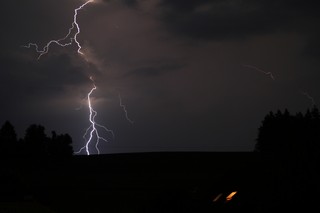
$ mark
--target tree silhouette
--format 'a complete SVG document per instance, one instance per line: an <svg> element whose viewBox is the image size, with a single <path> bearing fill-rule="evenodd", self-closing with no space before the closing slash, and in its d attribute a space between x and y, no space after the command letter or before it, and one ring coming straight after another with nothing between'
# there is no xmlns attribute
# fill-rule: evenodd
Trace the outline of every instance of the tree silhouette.
<svg viewBox="0 0 320 213"><path fill-rule="evenodd" d="M35 158L44 157L48 157L63 158L72 156L74 152L72 145L72 137L68 134L63 134L57 135L55 131L52 131L52 136L51 138L46 135L44 126L35 124L31 124L26 130L23 138L18 139L13 125L7 120L3 125L0 130L0 157L6 158L10 156L13 157L13 156L17 157L19 156Z"/></svg>
<svg viewBox="0 0 320 213"><path fill-rule="evenodd" d="M3 125L0 130L0 151L1 157L4 157L16 155L17 147L18 143L17 145L18 140L17 139L17 135L13 126L9 121L6 121Z"/></svg>
<svg viewBox="0 0 320 213"><path fill-rule="evenodd" d="M314 206L312 202L316 203L319 197L316 193L320 188L319 180L320 152L320 116L318 108L315 105L311 110L307 110L304 114L300 112L294 115L290 114L287 109L282 112L279 110L275 113L271 112L264 118L258 132L257 142L255 146L255 151L260 153L267 169L265 185L272 186L264 189L270 193L267 193L269 197L264 199L269 201L268 205L274 204L278 208L287 208L291 207L304 209L309 207ZM270 198L275 199L270 204Z"/></svg>
<svg viewBox="0 0 320 213"><path fill-rule="evenodd" d="M25 135L23 141L23 151L24 149L26 155L32 157L42 157L47 156L48 153L47 150L49 139L46 135L45 132L45 127L41 125L31 124L26 130Z"/></svg>
<svg viewBox="0 0 320 213"><path fill-rule="evenodd" d="M71 135L65 134L57 135L53 130L51 138L47 137L44 126L35 124L30 125L26 130L23 138L18 139L13 125L7 120L0 129L0 163L1 167L0 178L0 202L3 201L7 202L10 201L23 201L30 195L35 195L42 191L45 181L55 181L46 175L46 180L41 180L42 183L38 184L39 179L37 179L39 174L45 174L55 168L61 166L65 168L68 166L70 161L65 159L73 155L72 140Z"/></svg>
<svg viewBox="0 0 320 213"><path fill-rule="evenodd" d="M311 111L308 109L304 115L300 112L295 115L291 115L287 109L283 112L279 111L276 113L270 112L264 119L259 129L257 141L254 151L277 158L290 159L294 158L298 156L302 157L311 156L316 157L319 152L320 134L320 116L318 108L314 107Z"/></svg>
<svg viewBox="0 0 320 213"><path fill-rule="evenodd" d="M69 134L65 134L57 135L55 131L52 131L52 135L51 139L49 143L48 151L50 156L55 157L68 157L73 155L72 139L70 135Z"/></svg>

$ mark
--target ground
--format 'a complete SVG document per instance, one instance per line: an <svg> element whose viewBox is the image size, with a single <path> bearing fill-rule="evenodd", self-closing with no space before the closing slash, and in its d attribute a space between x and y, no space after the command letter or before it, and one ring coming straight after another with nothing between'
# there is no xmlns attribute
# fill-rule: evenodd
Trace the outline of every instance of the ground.
<svg viewBox="0 0 320 213"><path fill-rule="evenodd" d="M75 156L70 159L59 160L47 159L40 161L38 159L18 161L3 161L2 183L7 192L3 191L0 200L0 208L1 212L24 212L86 212L90 213L101 212L163 212L167 213L174 212L192 212L197 213L217 211L224 212L234 208L239 209L248 205L248 198L253 187L254 178L259 174L253 169L257 163L255 153L217 153L207 152L195 153L191 152L187 153L168 152L164 153L146 153L116 154L89 156ZM234 191L238 191L231 201L226 202L226 196ZM213 201L221 192L222 194L218 201Z"/></svg>

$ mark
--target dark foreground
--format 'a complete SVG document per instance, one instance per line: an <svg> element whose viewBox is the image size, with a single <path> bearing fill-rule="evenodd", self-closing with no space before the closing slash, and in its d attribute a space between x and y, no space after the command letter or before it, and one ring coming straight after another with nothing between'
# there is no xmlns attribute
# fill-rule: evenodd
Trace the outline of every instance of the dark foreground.
<svg viewBox="0 0 320 213"><path fill-rule="evenodd" d="M174 153L149 153L115 154L92 156L75 156L70 159L61 160L47 159L11 159L1 160L0 191L0 212L79 212L93 213L97 212L152 213L180 213L233 212L245 211L250 212L263 212L260 197L265 186L261 186L261 179L267 172L261 165L260 159L253 153ZM232 192L237 192L230 201L225 198Z"/></svg>

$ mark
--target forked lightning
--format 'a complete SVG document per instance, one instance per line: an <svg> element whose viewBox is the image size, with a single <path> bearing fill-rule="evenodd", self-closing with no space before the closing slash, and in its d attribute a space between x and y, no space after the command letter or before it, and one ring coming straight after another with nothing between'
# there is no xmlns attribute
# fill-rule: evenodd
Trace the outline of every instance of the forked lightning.
<svg viewBox="0 0 320 213"><path fill-rule="evenodd" d="M48 53L49 49L52 44L56 44L62 47L70 46L71 45L72 45L74 41L78 47L78 48L77 52L82 55L85 53L81 52L81 48L82 48L77 38L80 33L80 27L77 21L78 11L82 9L88 4L94 2L94 0L89 0L74 10L74 16L73 21L66 36L60 39L54 40L49 41L41 50L38 45L39 44L33 43L27 43L29 44L22 46L28 48L35 47L36 52L39 53L38 58L39 59L44 55ZM75 31L74 35L73 32L73 31Z"/></svg>
<svg viewBox="0 0 320 213"><path fill-rule="evenodd" d="M99 132L97 128L98 127L103 129L114 137L114 135L113 131L106 128L106 127L96 123L95 119L97 115L97 111L94 110L92 106L91 96L92 94L97 88L91 75L89 79L93 82L93 86L87 96L87 100L89 111L89 120L91 124L90 125L87 129L83 137L86 142L84 146L77 152L74 153L78 154L81 153L83 149L84 150L86 151L87 155L90 155L90 145L95 138L95 147L98 155L99 153L100 155L100 151L98 146L101 139L102 140L108 143L108 139L99 135Z"/></svg>
<svg viewBox="0 0 320 213"><path fill-rule="evenodd" d="M105 137L102 137L99 133L98 129L102 129L114 138L114 134L113 131L97 123L96 123L95 119L97 115L97 111L94 110L92 106L92 99L91 95L97 88L94 81L92 76L90 76L90 79L93 83L93 87L87 95L87 101L89 112L89 118L90 126L87 128L83 137L85 141L85 144L79 151L74 153L78 154L85 150L86 154L89 155L93 153L90 150L91 144L95 140L94 144L97 154L100 154L99 143L101 140L107 142L110 140ZM69 29L67 34L62 38L55 40L50 40L41 50L38 44L34 43L29 43L22 47L29 48L34 47L36 51L39 55L38 56L38 60L44 55L48 53L51 45L55 44L59 46L64 47L69 46L75 43L78 47L77 52L81 55L85 54L81 51L82 47L78 40L78 36L80 33L80 27L77 21L78 12L90 3L94 2L94 0L89 0L74 10L73 21ZM124 111L127 119L129 122L134 123L127 117L127 111L125 107L122 103L120 95L119 94L120 101L120 105Z"/></svg>

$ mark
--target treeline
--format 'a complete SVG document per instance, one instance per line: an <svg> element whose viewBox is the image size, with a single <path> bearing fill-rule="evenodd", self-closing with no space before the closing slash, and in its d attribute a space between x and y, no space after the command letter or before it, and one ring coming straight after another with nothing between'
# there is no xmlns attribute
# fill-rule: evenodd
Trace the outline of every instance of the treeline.
<svg viewBox="0 0 320 213"><path fill-rule="evenodd" d="M318 109L315 105L312 109L308 110L304 113L300 112L293 114L286 109L283 111L271 112L265 116L259 129L255 151L260 154L263 163L260 168L265 171L258 183L260 184L256 188L256 202L261 204L260 208L264 210L263 212L273 212L282 210L289 211L297 211L308 212L320 210L317 202L320 198L319 192L320 186L320 114Z"/></svg>
<svg viewBox="0 0 320 213"><path fill-rule="evenodd" d="M257 141L255 148L255 151L262 153L264 155L272 156L277 159L283 158L283 160L293 160L299 158L308 158L310 160L314 158L314 160L319 157L320 141L320 116L319 109L315 106L310 110L308 109L305 113L299 112L295 114L291 114L286 108L282 113L279 109L276 113L271 112L265 116L259 129Z"/></svg>
<svg viewBox="0 0 320 213"><path fill-rule="evenodd" d="M42 157L63 158L72 156L74 152L72 145L72 137L68 134L58 134L54 131L51 132L51 136L47 136L45 132L45 127L41 125L33 124L26 129L25 134L23 138L18 138L14 127L9 121L5 121L0 130L0 158L12 158L17 157L38 158Z"/></svg>

